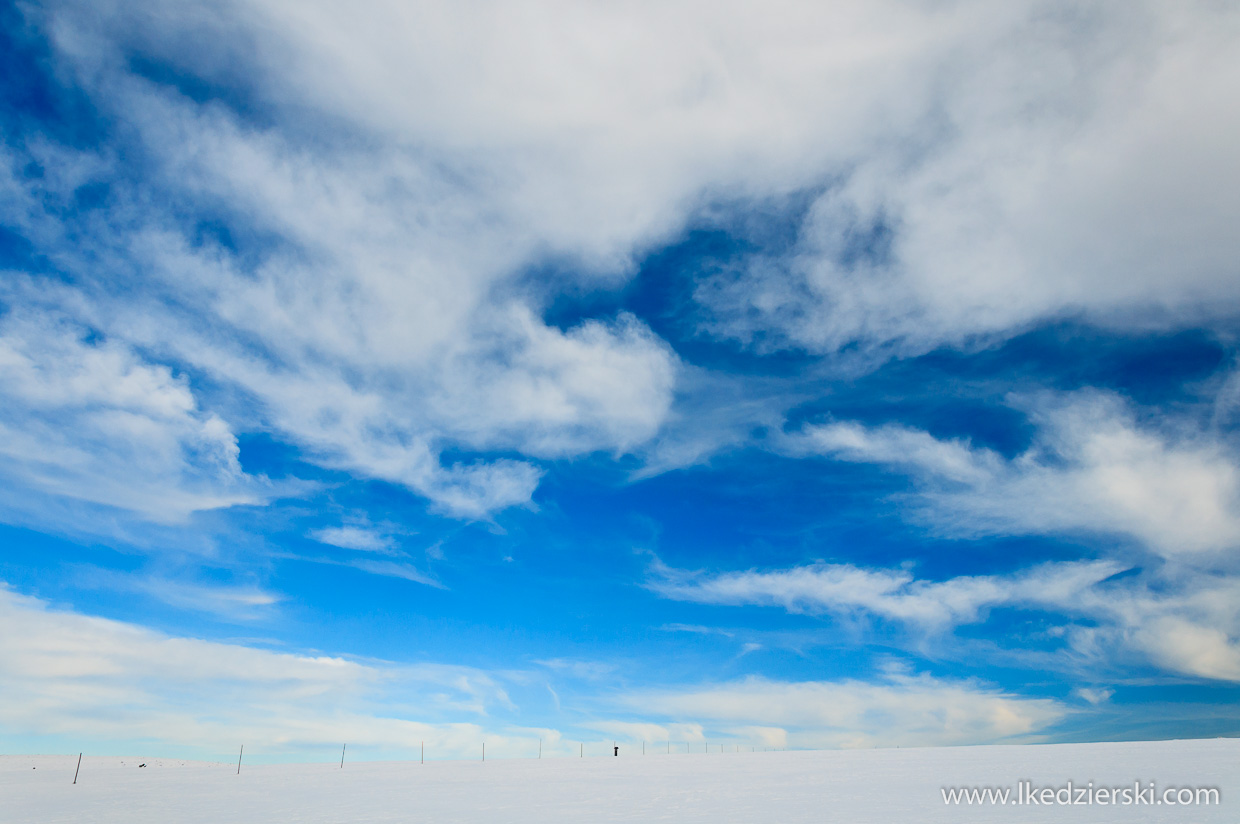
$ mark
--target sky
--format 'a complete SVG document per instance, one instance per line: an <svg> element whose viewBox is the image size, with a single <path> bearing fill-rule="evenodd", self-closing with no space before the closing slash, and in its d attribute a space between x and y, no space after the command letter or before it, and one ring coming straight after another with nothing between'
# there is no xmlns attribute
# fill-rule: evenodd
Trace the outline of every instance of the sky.
<svg viewBox="0 0 1240 824"><path fill-rule="evenodd" d="M931 1L729 3L333 3L316 0L52 0L0 6L0 694L0 751L230 757L242 743L257 760L330 760L343 741L358 758L434 758L551 756L645 747L858 748L1240 736L1240 134L1240 9L1229 3Z"/></svg>

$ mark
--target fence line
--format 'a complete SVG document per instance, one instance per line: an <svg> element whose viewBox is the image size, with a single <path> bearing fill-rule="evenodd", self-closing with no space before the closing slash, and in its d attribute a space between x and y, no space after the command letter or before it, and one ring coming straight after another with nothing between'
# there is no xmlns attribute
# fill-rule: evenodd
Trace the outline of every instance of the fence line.
<svg viewBox="0 0 1240 824"><path fill-rule="evenodd" d="M244 756L244 745L240 745L235 774L240 774ZM424 765L426 758L425 739L419 742L419 763ZM76 763L73 782L75 786L79 776L83 753L79 753L79 757ZM343 743L341 751L341 755L338 768L343 769L347 753L347 743ZM543 738L540 736L535 758L541 760L543 752ZM618 741L613 741L607 755L618 755ZM640 739L640 752L643 756L647 754L646 739ZM481 744L481 761L486 762L486 744L484 740ZM673 742L671 739L666 739L666 754L671 755ZM685 740L686 754L692 754L692 740ZM703 753L710 754L710 742L703 739ZM779 751L787 751L786 747L782 748L764 747L764 752ZM579 742L579 758L584 758L584 742ZM739 743L734 743L734 753L742 752ZM720 743L719 752L724 754L727 745ZM450 757L442 760L460 760L463 756L459 755L455 758ZM756 746L751 746L750 753L756 753ZM262 757L260 752L260 762Z"/></svg>

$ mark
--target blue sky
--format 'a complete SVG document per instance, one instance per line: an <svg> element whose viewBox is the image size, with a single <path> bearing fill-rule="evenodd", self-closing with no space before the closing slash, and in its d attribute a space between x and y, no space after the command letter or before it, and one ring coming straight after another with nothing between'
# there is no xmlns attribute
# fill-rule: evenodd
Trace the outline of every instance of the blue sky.
<svg viewBox="0 0 1240 824"><path fill-rule="evenodd" d="M316 760L345 740L359 758L410 757L425 740L433 757L521 756L667 741L761 747L864 747L1214 736L1240 733L1240 422L1237 121L1240 14L1211 4L803 4L606 8L567 4L337 8L328 3L65 2L8 4L0 15L0 613L0 745L6 751L136 751L223 758L242 742L260 759Z"/></svg>

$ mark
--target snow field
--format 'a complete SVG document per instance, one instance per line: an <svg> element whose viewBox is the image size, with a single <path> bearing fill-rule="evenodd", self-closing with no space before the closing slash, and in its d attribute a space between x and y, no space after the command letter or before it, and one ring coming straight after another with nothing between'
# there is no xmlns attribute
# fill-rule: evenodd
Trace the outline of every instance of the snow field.
<svg viewBox="0 0 1240 824"><path fill-rule="evenodd" d="M371 762L245 766L237 776L235 764L129 757L84 757L77 786L71 784L77 756L0 756L0 820L6 824L75 822L103 824L277 822L284 824L340 822L494 822L498 824L632 822L883 822L1240 822L1240 738L1186 741L794 752L635 755L622 749L621 757L518 759L481 761ZM1019 779L1041 786L1130 785L1153 780L1157 787L1216 786L1222 794L1220 806L946 806L941 787L972 786L1014 787Z"/></svg>

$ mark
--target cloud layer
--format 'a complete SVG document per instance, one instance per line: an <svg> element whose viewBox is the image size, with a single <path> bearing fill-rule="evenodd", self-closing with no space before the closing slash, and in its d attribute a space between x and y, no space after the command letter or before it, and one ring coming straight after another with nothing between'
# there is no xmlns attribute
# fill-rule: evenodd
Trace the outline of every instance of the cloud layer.
<svg viewBox="0 0 1240 824"><path fill-rule="evenodd" d="M423 740L435 757L473 757L482 740L496 756L524 754L541 735L551 752L568 754L565 729L516 727L492 716L515 710L501 676L465 667L430 664L402 665L287 652L166 635L133 625L50 608L46 603L0 588L0 683L6 695L0 721L12 734L71 735L101 740L124 740L211 753L226 752L243 739L249 752L286 757L347 741L369 752L410 752ZM633 740L702 741L704 732L752 745L813 747L969 743L1024 739L1063 719L1067 709L1053 700L1018 698L982 684L910 674L896 667L874 681L784 683L758 679L710 687L631 693L605 700L602 713L669 718L664 722L581 720L576 739L594 740L591 731ZM528 680L528 674L508 672L508 682Z"/></svg>
<svg viewBox="0 0 1240 824"><path fill-rule="evenodd" d="M1098 7L956 3L944 5L783 3L779 11L675 5L620 11L548 3L481 13L377 6L345 12L331 4L269 1L209 10L191 1L156 14L143 5L50 3L30 18L103 118L123 123L101 146L84 151L33 139L16 144L7 158L7 217L74 285L27 284L72 321L140 350L150 369L184 369L248 401L243 412L212 396L209 407L227 426L276 431L321 465L404 485L447 514L474 519L529 501L542 473L537 459L635 450L657 436L672 410L678 358L632 315L586 319L567 329L546 324L539 314L555 297L617 286L645 251L734 206L818 191L793 247L704 278L698 288L703 328L728 338L821 351L909 352L1022 330L1036 321L1078 312L1107 323L1202 323L1237 301L1229 226L1240 211L1234 153L1221 137L1238 115L1231 96L1237 16L1217 5ZM518 453L512 458L439 456L459 449ZM78 209L85 189L107 193L94 207Z"/></svg>
<svg viewBox="0 0 1240 824"><path fill-rule="evenodd" d="M375 751L409 751L424 739L437 757L472 755L488 729L497 755L514 733L487 721L487 708L512 706L503 688L488 674L467 668L430 665L402 667L382 662L364 663L333 656L280 652L234 644L171 636L134 625L49 608L47 604L2 588L0 594L4 630L0 632L0 679L6 696L0 722L11 734L72 735L96 740L133 741L210 753L228 752L241 740L252 742L252 751L288 755L346 740Z"/></svg>
<svg viewBox="0 0 1240 824"><path fill-rule="evenodd" d="M1220 3L903 2L666 3L615 7L556 1L472 6L273 0L49 0L3 14L12 62L0 128L0 522L23 526L12 564L56 592L142 594L152 605L281 634L277 616L369 609L442 627L456 661L525 620L540 672L359 660L204 641L70 612L0 589L0 675L14 699L0 713L7 728L229 743L240 734L297 748L347 738L388 747L424 737L451 753L570 734L726 736L796 746L928 743L1030 740L1068 716L1064 704L991 684L993 660L1046 669L1089 705L1107 703L1119 678L1240 683L1240 473L1234 331L1240 312L1240 164L1230 138L1240 124L1240 12ZM839 655L863 674L894 645L945 668L933 675L889 668L875 678L817 679L782 663L758 633L705 624L726 605L799 626L848 626L859 646ZM680 650L729 645L719 683L634 687L615 660L595 662L605 637L633 639L657 596L662 643ZM1087 344L1062 347L1033 369L1015 352L1052 327L1083 331L1121 349L1140 339L1158 363L1074 369ZM85 548L95 580L66 585L45 556L44 535L104 538ZM493 720L517 709L508 687L536 683L565 715L538 731ZM878 568L849 539L887 541L893 512L909 554ZM656 564L640 588L629 547L655 545L681 569ZM925 557L930 539L971 542L958 566ZM554 678L590 681L595 703L585 712ZM826 563L815 536L847 520ZM374 632L376 646L406 656L405 641ZM522 600L560 608L556 625Z"/></svg>
<svg viewBox="0 0 1240 824"><path fill-rule="evenodd" d="M777 682L761 678L672 692L649 691L625 697L629 704L644 714L706 719L725 730L729 737L747 742L755 738L770 747L821 748L892 746L940 746L986 742L1035 740L1038 733L1064 718L1068 709L1056 701L1008 695L975 683L946 681L926 675L913 675L895 668L877 681L801 682Z"/></svg>

